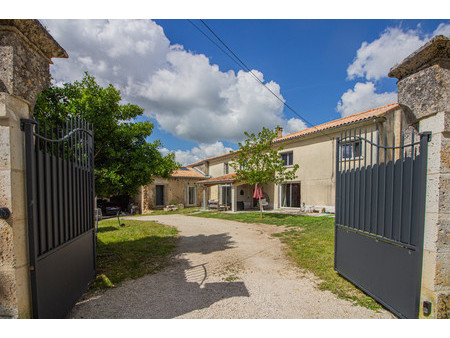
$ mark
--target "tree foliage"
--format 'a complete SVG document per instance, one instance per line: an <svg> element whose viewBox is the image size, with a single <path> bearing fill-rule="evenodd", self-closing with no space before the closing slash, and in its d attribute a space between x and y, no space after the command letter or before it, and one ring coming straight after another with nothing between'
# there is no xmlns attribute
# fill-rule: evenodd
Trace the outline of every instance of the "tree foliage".
<svg viewBox="0 0 450 338"><path fill-rule="evenodd" d="M167 177L180 166L175 162L173 153L163 156L159 151L162 145L160 141L147 142L146 138L152 134L154 126L151 122L134 122L133 119L143 114L144 109L134 104L121 104L121 98L120 91L110 85L104 88L97 84L94 77L86 73L82 80L71 83L65 83L62 87L52 86L40 94L34 109L35 117L52 125L57 125L73 117L81 117L94 126L94 150L95 182L96 195L103 197L128 194L132 196L138 193L139 187L150 183L153 176Z"/></svg>
<svg viewBox="0 0 450 338"><path fill-rule="evenodd" d="M284 149L284 145L276 145L273 140L277 137L278 129L272 130L264 128L257 134L245 132L246 139L241 143L239 141L239 149L234 154L233 160L229 164L235 171L237 180L252 185L258 184L258 185L271 183L278 184L288 180L292 180L296 178L296 172L298 168L298 164L289 167L285 166L279 152ZM262 218L262 206L260 202L261 216Z"/></svg>

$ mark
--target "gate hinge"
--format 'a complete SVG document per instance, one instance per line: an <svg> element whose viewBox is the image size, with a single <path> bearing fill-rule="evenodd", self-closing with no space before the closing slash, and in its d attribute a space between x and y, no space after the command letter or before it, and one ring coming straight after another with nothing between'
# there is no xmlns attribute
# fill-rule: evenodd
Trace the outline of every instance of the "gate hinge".
<svg viewBox="0 0 450 338"><path fill-rule="evenodd" d="M425 131L418 134L421 136L427 137L427 141L430 142L432 138L432 132L430 131Z"/></svg>
<svg viewBox="0 0 450 338"><path fill-rule="evenodd" d="M20 118L20 127L21 131L24 131L24 125L27 124L37 124L37 122L35 120L31 119L26 119L22 118L21 120Z"/></svg>

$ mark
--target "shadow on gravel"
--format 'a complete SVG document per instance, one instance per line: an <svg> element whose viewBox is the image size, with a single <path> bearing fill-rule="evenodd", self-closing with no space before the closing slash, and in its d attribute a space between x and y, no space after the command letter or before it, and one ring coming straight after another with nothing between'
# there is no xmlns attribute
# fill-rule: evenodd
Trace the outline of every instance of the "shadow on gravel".
<svg viewBox="0 0 450 338"><path fill-rule="evenodd" d="M220 234L208 235L186 236L181 236L179 245L182 249L181 250L182 253L197 253L208 254L213 252L226 250L234 247L235 242L231 240L231 236L225 232Z"/></svg>
<svg viewBox="0 0 450 338"><path fill-rule="evenodd" d="M198 253L207 254L232 248L234 243L228 234L224 233L215 235L181 236L175 256L169 265L160 272L127 282L115 288L95 294L76 305L68 318L132 318L165 319L177 317L190 312L206 308L223 299L235 297L249 297L249 293L244 283L240 281L220 282L208 282L208 264L191 265L189 261L179 257L185 253Z"/></svg>

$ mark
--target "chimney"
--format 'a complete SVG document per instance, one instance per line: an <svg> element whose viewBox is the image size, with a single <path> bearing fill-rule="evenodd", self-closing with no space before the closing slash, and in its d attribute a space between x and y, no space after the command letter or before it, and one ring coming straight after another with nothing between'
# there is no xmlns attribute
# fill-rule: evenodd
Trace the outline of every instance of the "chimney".
<svg viewBox="0 0 450 338"><path fill-rule="evenodd" d="M277 133L278 133L277 137L280 138L283 136L283 128L279 127L277 129Z"/></svg>

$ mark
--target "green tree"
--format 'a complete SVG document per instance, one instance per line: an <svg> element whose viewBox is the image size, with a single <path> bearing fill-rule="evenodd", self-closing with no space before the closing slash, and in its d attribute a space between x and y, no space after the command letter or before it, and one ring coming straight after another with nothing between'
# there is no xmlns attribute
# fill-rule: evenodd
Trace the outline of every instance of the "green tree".
<svg viewBox="0 0 450 338"><path fill-rule="evenodd" d="M145 139L152 134L154 126L149 122L133 122L133 119L143 114L143 108L133 104L121 104L121 98L120 91L110 85L104 88L97 84L94 77L86 73L82 80L71 83L65 83L62 87L52 86L40 94L34 109L35 117L52 125L60 124L72 117L81 117L94 126L94 149L95 183L96 195L102 197L127 194L132 196L137 194L140 186L149 184L154 176L167 177L180 166L175 162L173 153L163 156L159 151L162 145L159 139L148 143Z"/></svg>
<svg viewBox="0 0 450 338"><path fill-rule="evenodd" d="M244 182L252 186L266 184L270 183L279 184L287 180L295 179L295 174L298 168L298 163L287 168L278 152L284 149L284 145L277 146L273 141L277 136L279 129L271 130L264 127L256 136L254 133L244 133L247 138L243 143L239 142L239 149L234 154L233 161L229 164L235 171L238 182ZM263 216L263 209L260 195L259 200L261 219Z"/></svg>

